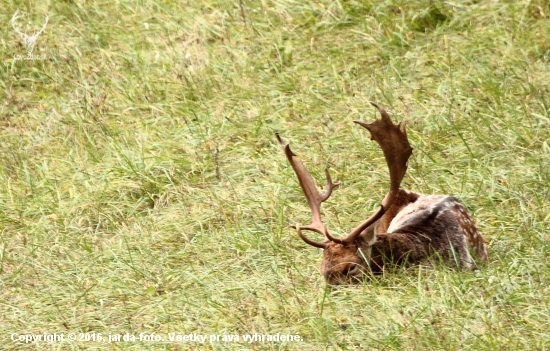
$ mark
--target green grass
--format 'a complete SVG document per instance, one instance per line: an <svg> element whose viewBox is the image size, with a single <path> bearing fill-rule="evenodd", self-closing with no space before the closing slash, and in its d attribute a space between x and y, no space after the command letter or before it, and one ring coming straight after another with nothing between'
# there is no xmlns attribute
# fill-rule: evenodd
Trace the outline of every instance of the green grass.
<svg viewBox="0 0 550 351"><path fill-rule="evenodd" d="M33 1L1 3L0 128L0 339L8 349L106 349L321 350L546 350L550 348L550 5L547 1L410 1L308 0L104 1ZM402 187L428 194L456 195L472 212L490 247L490 263L477 273L414 267L366 281L363 285L328 289L319 273L320 251L303 243L289 225L310 221L306 201L273 133L280 132L323 186L323 169L330 164L333 178L343 182L323 208L324 219L334 235L343 235L376 209L389 184L383 155L366 131L352 123L353 119L373 120L378 115L368 101L376 101L391 112L395 120L406 119L414 152ZM299 334L304 341L277 343L223 343L70 342L34 345L11 342L9 334L72 333L126 334ZM30 20L29 33L41 26L45 11L51 16L45 32L39 36L33 54L47 56L44 61L15 61L12 56L26 54L20 37L8 23L16 9L21 13L21 26Z"/></svg>

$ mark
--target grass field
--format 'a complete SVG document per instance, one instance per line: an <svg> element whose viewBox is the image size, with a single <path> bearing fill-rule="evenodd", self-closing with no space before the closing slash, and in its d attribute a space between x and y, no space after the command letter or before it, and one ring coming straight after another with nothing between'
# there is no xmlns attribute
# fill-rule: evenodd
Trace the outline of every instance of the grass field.
<svg viewBox="0 0 550 351"><path fill-rule="evenodd" d="M0 131L0 339L5 349L244 350L550 350L550 24L550 4L547 0L363 1L356 0L54 1L10 1L1 2ZM322 210L333 235L343 235L376 209L388 187L388 174L381 150L352 119L373 120L379 116L367 101L375 101L388 109L395 120L406 119L414 152L402 187L426 194L456 195L469 208L490 246L490 263L475 273L413 267L366 281L363 285L328 288L318 270L322 252L302 242L290 225L310 221L307 203L273 133L280 132L322 186L325 166L330 165L333 178L343 182ZM20 15L17 23L31 34L43 25L45 12L50 18L46 28L38 37L33 55L45 55L45 60L15 60L28 51L9 22L17 9ZM166 337L170 334L239 335L240 341L140 342L139 334ZM29 344L11 341L21 335L64 333L64 342ZM297 334L302 341L247 343L241 335ZM97 342L99 333L106 338L134 334L136 341ZM68 342L69 332L89 340Z"/></svg>

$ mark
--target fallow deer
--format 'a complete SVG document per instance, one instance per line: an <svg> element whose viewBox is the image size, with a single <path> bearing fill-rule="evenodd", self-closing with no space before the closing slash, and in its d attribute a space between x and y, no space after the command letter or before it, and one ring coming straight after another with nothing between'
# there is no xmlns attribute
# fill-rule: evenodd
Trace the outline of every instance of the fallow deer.
<svg viewBox="0 0 550 351"><path fill-rule="evenodd" d="M369 124L359 121L353 121L366 128L383 151L390 172L390 188L376 213L361 223L346 236L342 238L333 237L321 219L320 206L340 183L333 183L328 169L325 170L327 185L325 193L320 194L315 185L313 178L302 163L290 149L289 145L276 135L285 152L286 156L297 176L310 208L313 222L305 226L296 225L297 232L301 239L310 245L324 250L320 271L329 284L337 284L359 282L368 274L382 273L386 265L417 264L430 264L435 261L440 261L454 268L472 270L478 268L472 254L480 262L486 262L488 258L487 246L466 208L455 197L443 195L424 195L401 189L400 184L405 174L412 149L408 141L404 121L394 125L388 113L376 103L371 102L381 113L381 119ZM325 240L321 242L311 240L302 233L305 229L323 235Z"/></svg>

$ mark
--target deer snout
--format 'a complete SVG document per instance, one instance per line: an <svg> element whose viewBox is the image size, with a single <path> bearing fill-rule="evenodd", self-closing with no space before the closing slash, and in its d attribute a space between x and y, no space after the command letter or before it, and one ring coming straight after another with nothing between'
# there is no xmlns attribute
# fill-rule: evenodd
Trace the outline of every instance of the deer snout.
<svg viewBox="0 0 550 351"><path fill-rule="evenodd" d="M345 263L340 263L329 267L322 272L324 277L328 284L333 285L347 284L358 281L362 281L363 276L367 271L363 263L357 262L349 262Z"/></svg>

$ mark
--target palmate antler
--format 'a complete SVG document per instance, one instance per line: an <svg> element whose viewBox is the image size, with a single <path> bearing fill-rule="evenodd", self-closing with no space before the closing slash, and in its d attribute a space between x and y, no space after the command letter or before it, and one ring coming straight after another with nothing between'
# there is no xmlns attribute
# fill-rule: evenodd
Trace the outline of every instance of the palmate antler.
<svg viewBox="0 0 550 351"><path fill-rule="evenodd" d="M348 245L353 244L360 233L380 218L392 204L396 196L407 168L407 161L412 153L412 149L407 139L405 123L401 129L401 122L396 125L393 124L389 115L384 109L374 102L369 102L380 111L382 118L369 124L359 121L354 122L368 129L371 134L371 139L376 141L382 149L390 172L390 188L377 212L354 228L346 237L339 239L331 236L321 219L320 208L322 202L329 198L333 189L341 183L332 183L328 168L325 172L327 179L327 190L321 195L316 188L313 178L302 163L290 149L288 144L284 143L277 133L277 137L284 149L286 156L295 172L310 207L313 219L312 224L305 226L296 226L299 236L307 243L316 247L325 249L331 241L339 244ZM324 235L328 241L316 242L309 239L302 234L301 230L311 230Z"/></svg>

